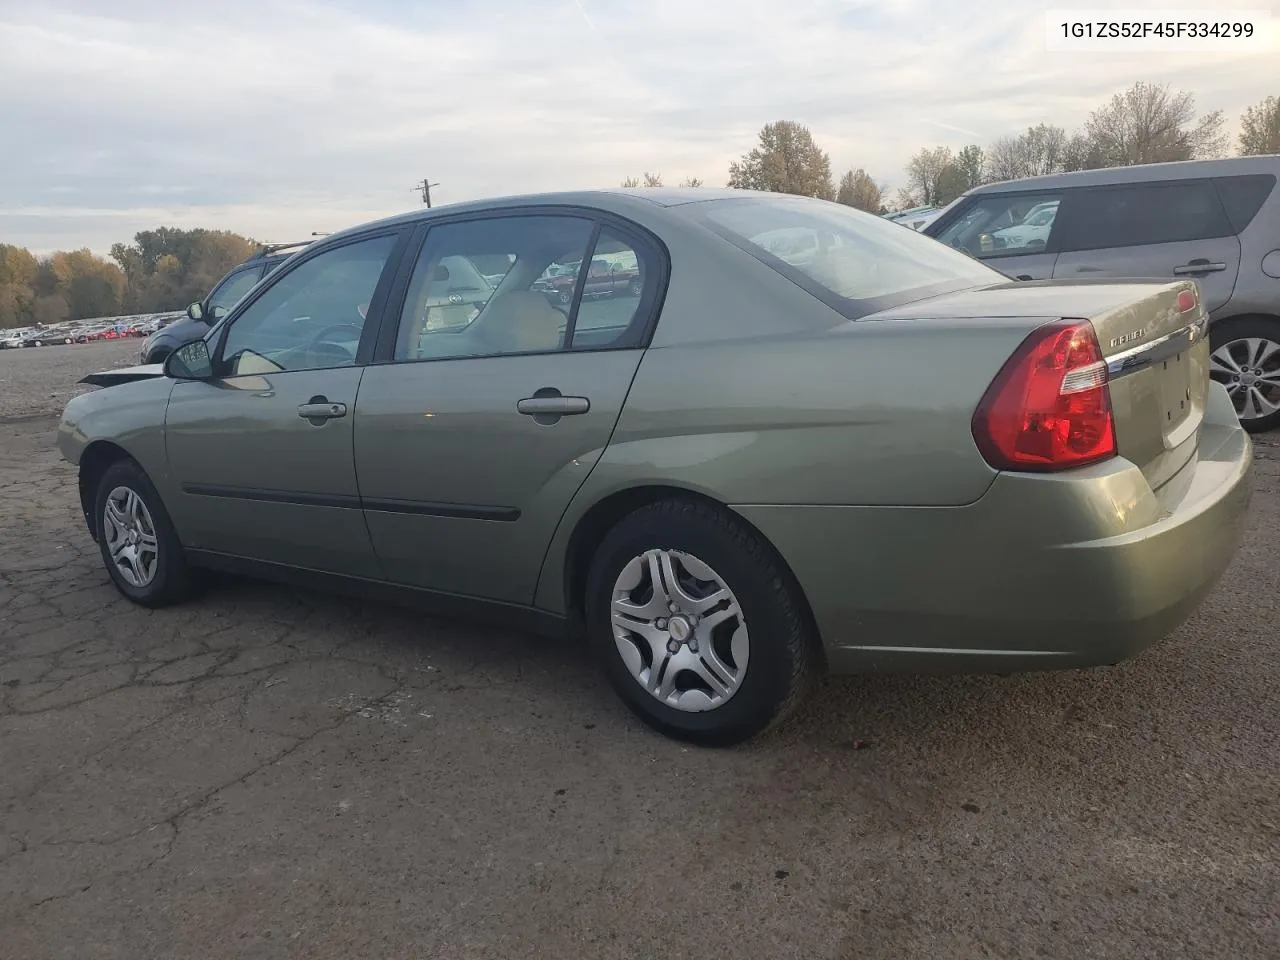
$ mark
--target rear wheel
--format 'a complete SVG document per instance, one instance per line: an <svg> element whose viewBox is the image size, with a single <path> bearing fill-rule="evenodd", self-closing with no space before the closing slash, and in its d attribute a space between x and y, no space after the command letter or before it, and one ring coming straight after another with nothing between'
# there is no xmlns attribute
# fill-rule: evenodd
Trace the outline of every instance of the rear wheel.
<svg viewBox="0 0 1280 960"><path fill-rule="evenodd" d="M607 535L596 553L587 585L586 610L589 637L615 690L644 723L669 736L704 745L731 745L750 738L789 715L811 685L819 660L817 641L797 586L767 543L728 511L693 500L666 500L642 508L627 516Z"/></svg>
<svg viewBox="0 0 1280 960"><path fill-rule="evenodd" d="M1211 355L1210 370L1212 378L1225 386L1243 426L1251 432L1265 431L1280 425L1280 320L1261 317L1246 317L1224 321L1211 327Z"/></svg>
<svg viewBox="0 0 1280 960"><path fill-rule="evenodd" d="M121 460L108 467L99 483L95 503L96 528L104 565L115 586L129 600L147 607L167 606L185 599L190 591L191 578L182 547L156 490L140 467L130 460Z"/></svg>
<svg viewBox="0 0 1280 960"><path fill-rule="evenodd" d="M147 357L146 364L160 364L165 362L170 351L162 349L155 350Z"/></svg>

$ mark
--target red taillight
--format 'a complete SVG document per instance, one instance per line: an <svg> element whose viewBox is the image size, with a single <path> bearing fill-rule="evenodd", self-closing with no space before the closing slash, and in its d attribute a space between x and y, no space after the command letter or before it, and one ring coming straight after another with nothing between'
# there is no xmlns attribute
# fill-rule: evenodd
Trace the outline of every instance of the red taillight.
<svg viewBox="0 0 1280 960"><path fill-rule="evenodd" d="M1116 454L1114 422L1107 387L1107 366L1091 323L1067 320L1038 327L1017 349L985 393L972 420L973 435L981 453L990 465L1000 470L1049 471L1081 466L1106 459Z"/></svg>
<svg viewBox="0 0 1280 960"><path fill-rule="evenodd" d="M1177 305L1179 312L1187 312L1195 308L1197 304L1197 300L1196 296L1191 290L1185 290L1180 291L1177 297Z"/></svg>

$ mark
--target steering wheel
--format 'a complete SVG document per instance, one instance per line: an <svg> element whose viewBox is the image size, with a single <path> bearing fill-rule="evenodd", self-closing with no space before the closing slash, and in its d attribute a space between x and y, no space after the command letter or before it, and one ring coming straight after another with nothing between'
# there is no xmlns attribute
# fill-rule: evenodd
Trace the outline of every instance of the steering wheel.
<svg viewBox="0 0 1280 960"><path fill-rule="evenodd" d="M352 323L341 323L327 326L322 329L313 337L311 342L306 348L308 366L344 365L353 362L355 358L353 353L339 344L328 342L326 338L333 333L351 331L358 342L362 332L362 327Z"/></svg>

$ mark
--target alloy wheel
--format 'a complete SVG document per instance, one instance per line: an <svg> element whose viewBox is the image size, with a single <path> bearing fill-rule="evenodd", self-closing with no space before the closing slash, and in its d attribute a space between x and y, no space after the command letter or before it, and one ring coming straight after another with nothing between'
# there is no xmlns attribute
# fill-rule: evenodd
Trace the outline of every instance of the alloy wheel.
<svg viewBox="0 0 1280 960"><path fill-rule="evenodd" d="M1222 344L1211 353L1210 370L1212 378L1225 386L1241 420L1253 420L1280 412L1280 343L1266 338L1250 337L1232 340Z"/></svg>

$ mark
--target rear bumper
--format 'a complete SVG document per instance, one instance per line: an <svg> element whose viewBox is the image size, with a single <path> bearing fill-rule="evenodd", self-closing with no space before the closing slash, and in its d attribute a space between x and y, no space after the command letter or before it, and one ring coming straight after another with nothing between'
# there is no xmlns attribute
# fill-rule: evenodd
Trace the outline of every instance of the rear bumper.
<svg viewBox="0 0 1280 960"><path fill-rule="evenodd" d="M1200 432L1198 454L1157 495L1137 467L1122 458L1057 477L1001 473L979 502L956 508L741 506L735 508L776 545L806 592L833 672L1004 672L1113 664L1164 638L1192 613L1226 568L1239 543L1249 499L1252 446L1224 396L1213 398Z"/></svg>

